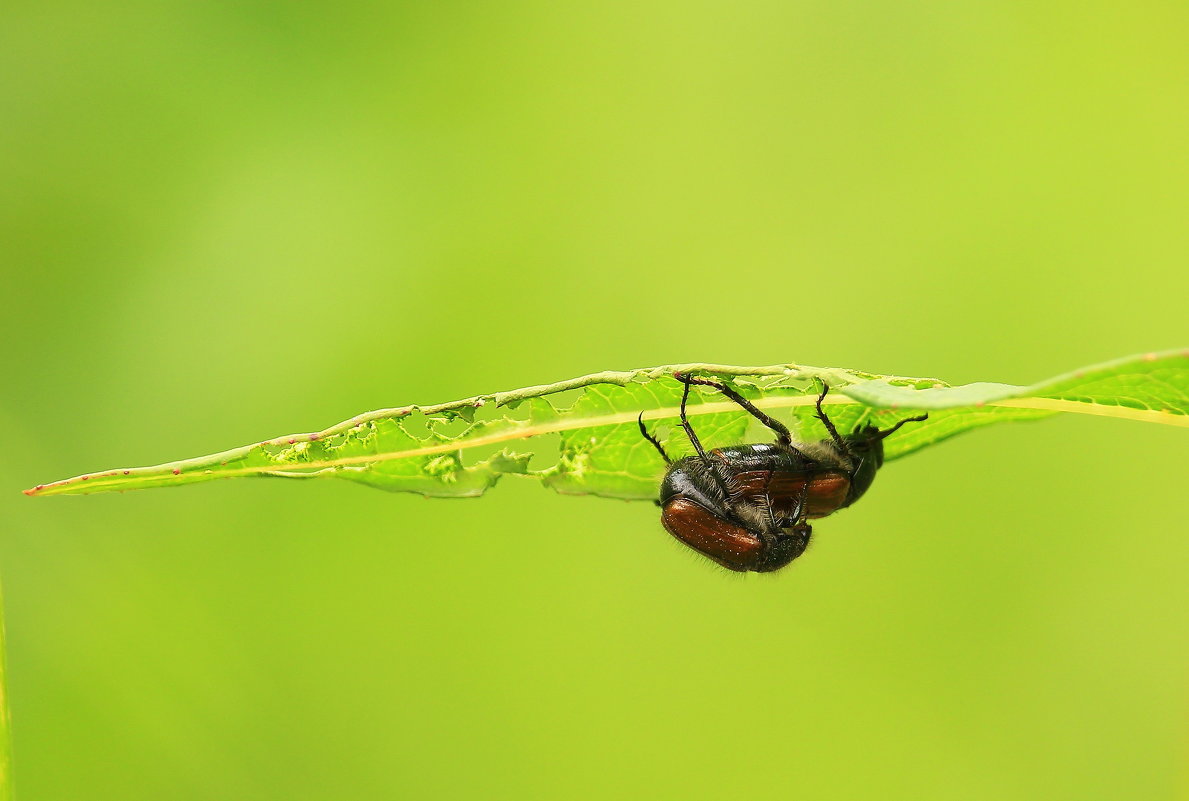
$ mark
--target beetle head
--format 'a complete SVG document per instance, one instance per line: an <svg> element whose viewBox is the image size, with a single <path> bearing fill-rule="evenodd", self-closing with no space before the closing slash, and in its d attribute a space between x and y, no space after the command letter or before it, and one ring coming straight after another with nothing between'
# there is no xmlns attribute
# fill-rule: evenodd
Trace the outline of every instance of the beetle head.
<svg viewBox="0 0 1189 801"><path fill-rule="evenodd" d="M892 431L882 432L874 425L867 424L844 438L849 452L854 458L857 466L867 463L873 464L876 469L882 466L884 456L883 439Z"/></svg>
<svg viewBox="0 0 1189 801"><path fill-rule="evenodd" d="M867 425L844 437L848 453L853 461L851 485L848 495L848 505L858 499L871 485L877 471L882 465L884 456L883 437L877 426Z"/></svg>
<svg viewBox="0 0 1189 801"><path fill-rule="evenodd" d="M848 504L860 497L869 487L873 481L876 471L882 466L884 459L884 451L883 440L907 423L925 421L928 417L927 413L919 416L903 419L888 429L882 430L871 424L861 427L844 438L848 451L854 462L851 488L848 499Z"/></svg>

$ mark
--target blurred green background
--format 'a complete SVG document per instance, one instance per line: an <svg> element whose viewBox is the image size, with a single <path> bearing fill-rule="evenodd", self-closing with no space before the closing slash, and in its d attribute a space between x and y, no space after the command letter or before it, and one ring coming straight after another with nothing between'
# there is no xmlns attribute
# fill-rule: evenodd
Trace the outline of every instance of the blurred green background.
<svg viewBox="0 0 1189 801"><path fill-rule="evenodd" d="M968 381L1029 382L1107 358L1185 344L1189 248L1189 7L1182 3L258 3L8 3L0 18L0 239L4 285L0 568L6 597L17 789L23 799L675 798L1151 799L1189 795L1189 649L1184 430L1077 416L979 431L889 466L863 503L818 525L811 553L777 576L733 577L683 549L663 532L654 506L558 495L509 479L481 501L430 501L333 482L244 481L89 498L25 499L20 488L100 468L161 462L327 425L373 407L443 401L593 372L691 360L762 365L787 361Z"/></svg>

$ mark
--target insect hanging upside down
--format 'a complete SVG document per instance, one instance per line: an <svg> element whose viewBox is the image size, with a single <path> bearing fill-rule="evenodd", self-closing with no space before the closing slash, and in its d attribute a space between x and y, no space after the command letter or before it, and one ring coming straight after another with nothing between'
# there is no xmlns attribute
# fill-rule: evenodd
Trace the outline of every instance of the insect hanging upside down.
<svg viewBox="0 0 1189 801"><path fill-rule="evenodd" d="M680 409L680 423L697 454L673 462L659 441L648 432L641 414L638 420L640 431L669 465L660 488L661 523L677 539L728 569L740 572L770 572L783 568L805 551L813 531L807 520L824 517L855 502L869 488L883 460L883 440L906 423L924 421L928 415L906 418L885 431L868 425L842 436L821 407L830 387L824 384L816 401L816 415L831 437L816 443L794 443L788 427L767 415L729 386L709 379L677 373L673 377L685 384ZM777 434L776 442L738 445L705 451L685 414L691 384L713 387Z"/></svg>

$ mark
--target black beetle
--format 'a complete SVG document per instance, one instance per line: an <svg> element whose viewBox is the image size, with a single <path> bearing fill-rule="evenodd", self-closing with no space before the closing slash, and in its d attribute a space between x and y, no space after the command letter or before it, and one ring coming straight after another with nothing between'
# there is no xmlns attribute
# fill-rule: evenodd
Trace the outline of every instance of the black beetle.
<svg viewBox="0 0 1189 801"><path fill-rule="evenodd" d="M730 387L718 381L677 373L673 376L684 384L680 413L681 424L697 454L672 462L658 440L649 434L640 414L639 429L669 465L660 488L661 523L675 538L730 570L741 572L772 572L785 566L805 551L813 531L807 520L824 517L853 503L868 490L883 459L883 440L906 423L926 420L928 415L906 418L884 431L870 424L842 437L821 407L829 389L825 382L816 403L816 415L831 437L815 443L794 443L789 430ZM776 442L739 445L705 451L686 416L686 405L692 384L714 387L777 434Z"/></svg>

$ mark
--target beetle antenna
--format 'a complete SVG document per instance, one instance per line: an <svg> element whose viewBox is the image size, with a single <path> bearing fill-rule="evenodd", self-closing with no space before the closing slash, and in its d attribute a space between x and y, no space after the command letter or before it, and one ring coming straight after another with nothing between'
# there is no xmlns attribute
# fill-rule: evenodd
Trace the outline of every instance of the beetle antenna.
<svg viewBox="0 0 1189 801"><path fill-rule="evenodd" d="M660 442L648 432L643 420L643 411L641 411L638 420L639 429L644 438L652 444L660 454L664 461L668 464L672 461L665 451Z"/></svg>
<svg viewBox="0 0 1189 801"><path fill-rule="evenodd" d="M922 415L901 420L889 429L883 431L879 431L875 436L881 440L889 436L905 424L911 422L922 422L928 419L928 413Z"/></svg>

